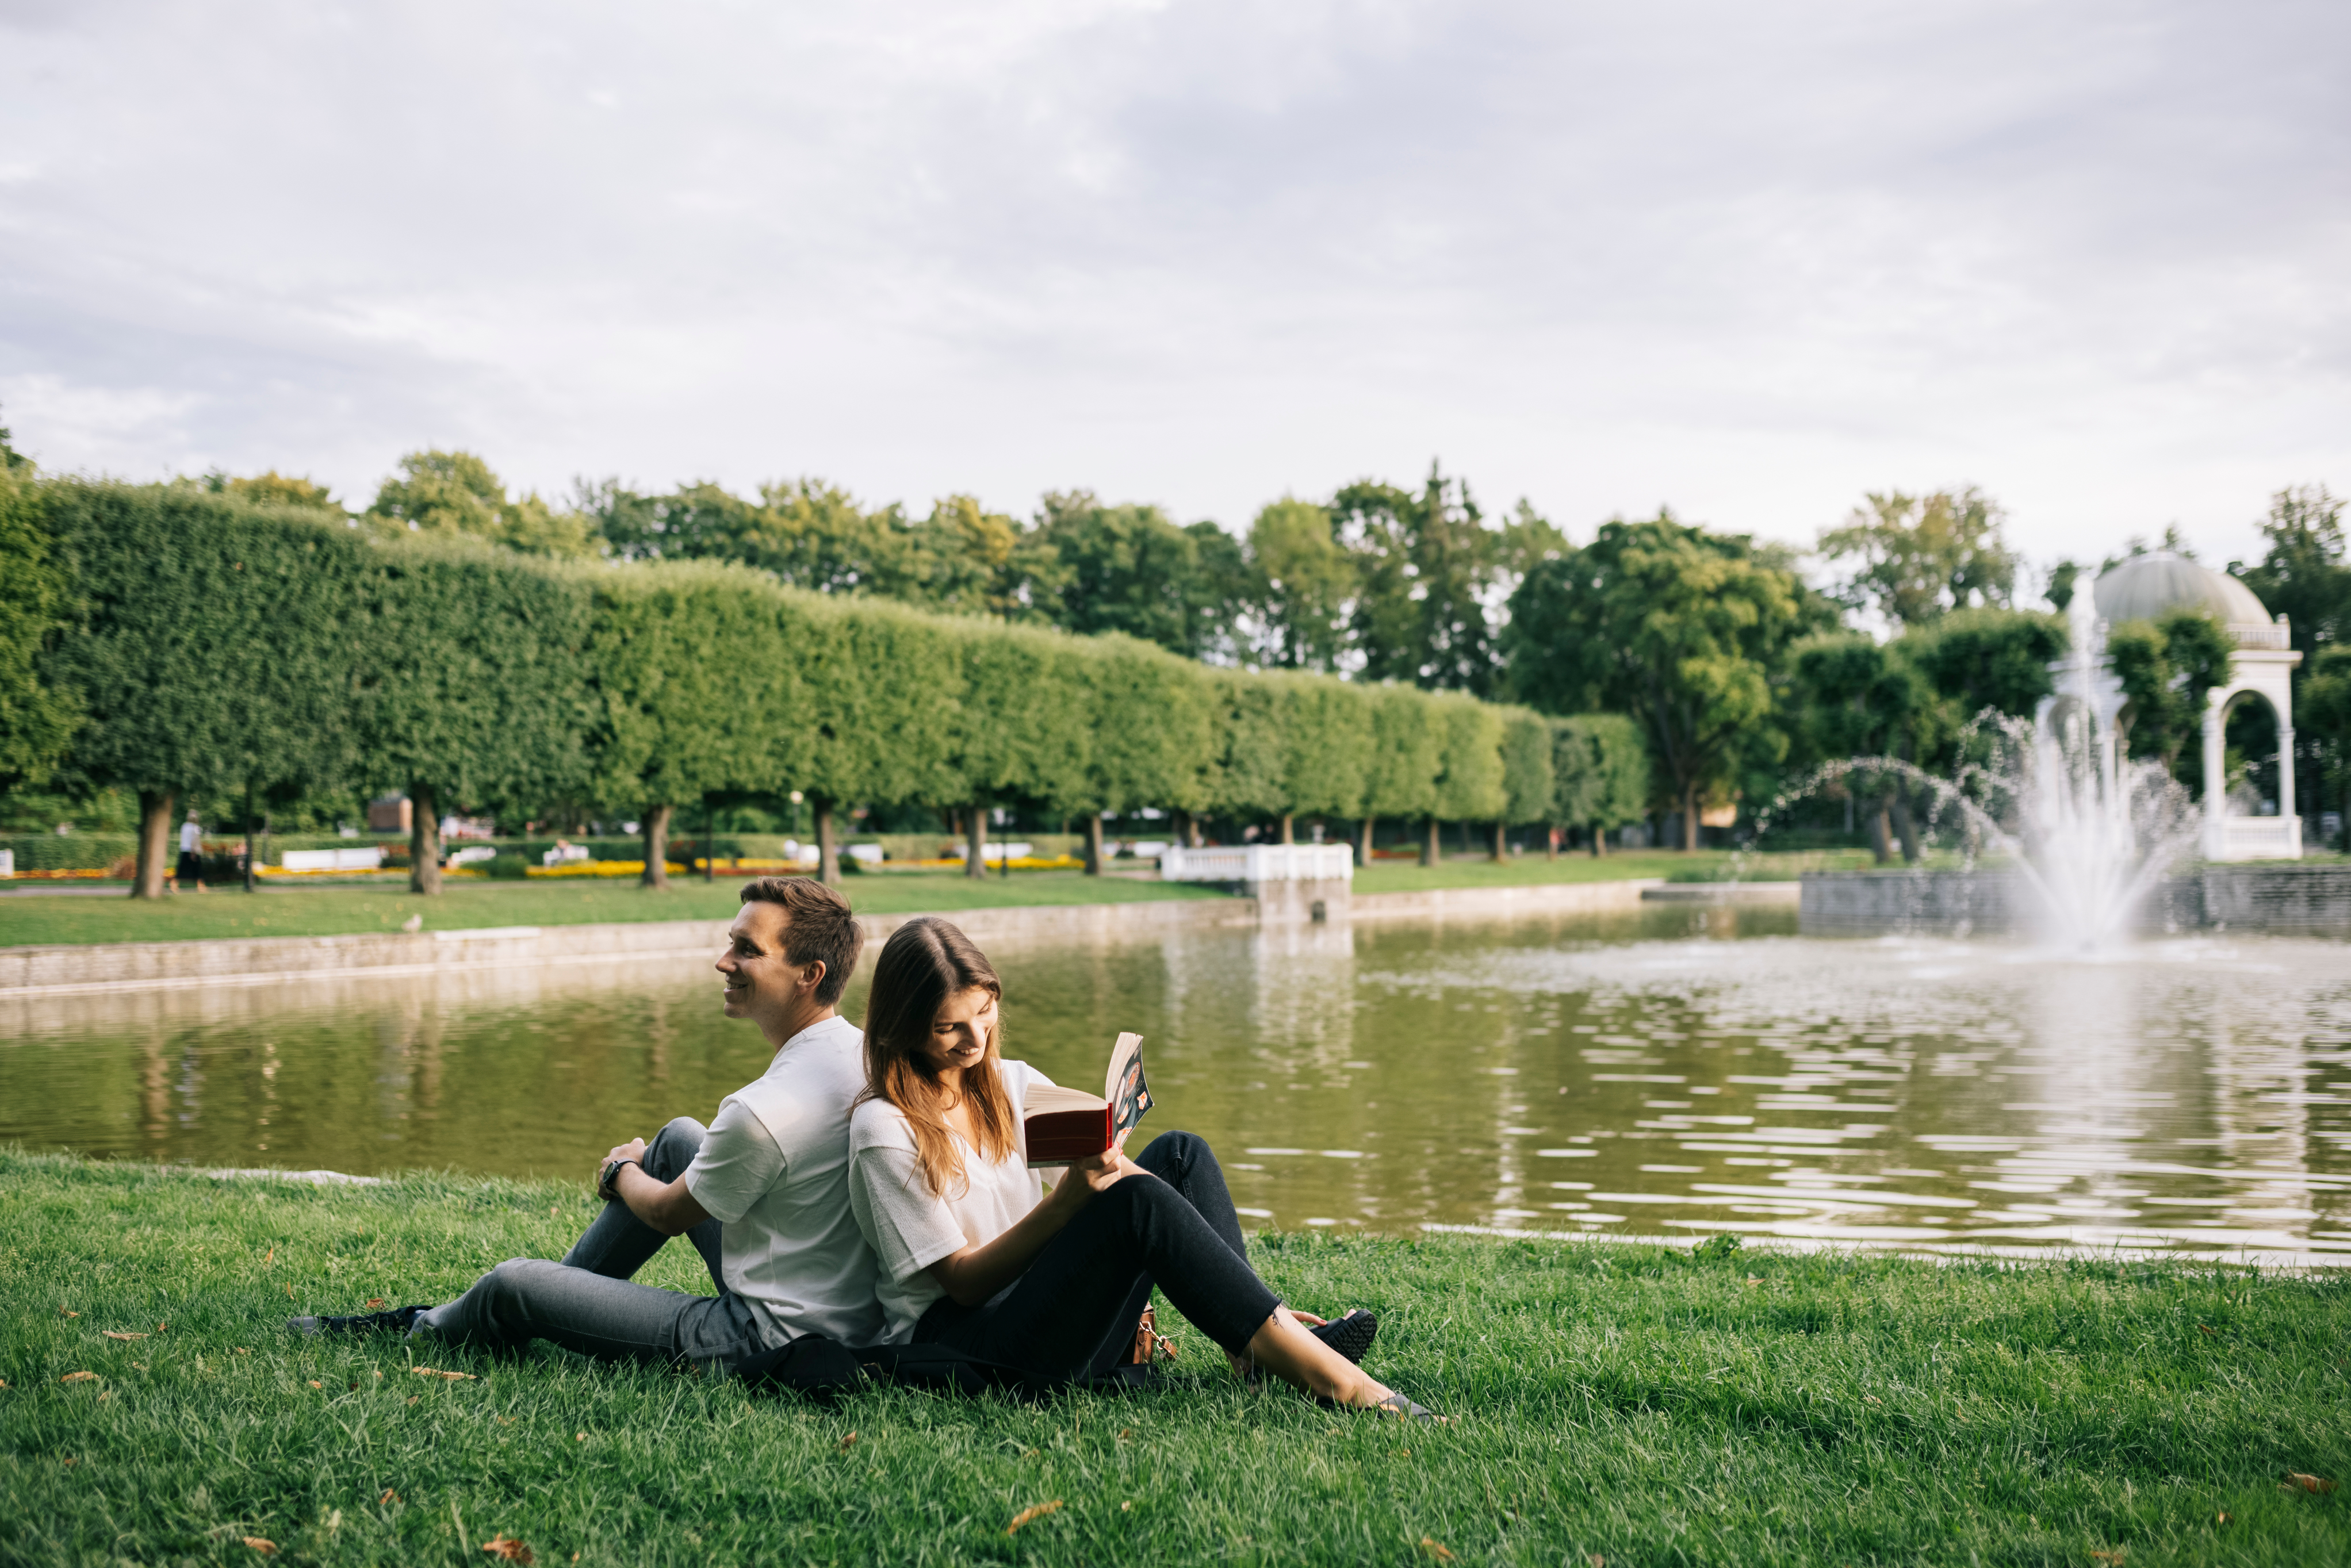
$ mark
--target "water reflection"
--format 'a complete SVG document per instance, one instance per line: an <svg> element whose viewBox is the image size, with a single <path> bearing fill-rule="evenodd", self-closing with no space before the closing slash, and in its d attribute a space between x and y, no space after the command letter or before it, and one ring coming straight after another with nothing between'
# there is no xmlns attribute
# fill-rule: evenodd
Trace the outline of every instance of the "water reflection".
<svg viewBox="0 0 2351 1568"><path fill-rule="evenodd" d="M1981 942L1800 940L1780 913L1674 910L1638 918L1184 933L1157 945L999 947L1012 1048L1064 1081L1090 1086L1118 1029L1146 1033L1160 1127L1190 1126L1227 1153L1238 1203L1260 1224L1398 1230L1426 1225L1548 1232L1689 1236L1724 1231L1926 1251L2104 1248L2351 1261L2351 947L2265 938L2171 941L2082 961ZM224 1165L581 1174L610 1144L683 1112L702 1115L764 1064L757 1035L722 1019L708 970L666 961L545 972L318 983L18 1002L0 1020L0 1137L105 1155Z"/></svg>

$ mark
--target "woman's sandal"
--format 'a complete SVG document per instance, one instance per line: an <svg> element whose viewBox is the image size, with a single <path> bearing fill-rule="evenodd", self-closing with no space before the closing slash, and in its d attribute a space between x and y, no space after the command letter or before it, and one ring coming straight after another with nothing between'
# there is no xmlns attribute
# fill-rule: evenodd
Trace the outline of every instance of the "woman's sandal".
<svg viewBox="0 0 2351 1568"><path fill-rule="evenodd" d="M1343 1317L1309 1329L1308 1333L1352 1364L1359 1364L1373 1343L1377 1331L1377 1320L1370 1312L1357 1308Z"/></svg>

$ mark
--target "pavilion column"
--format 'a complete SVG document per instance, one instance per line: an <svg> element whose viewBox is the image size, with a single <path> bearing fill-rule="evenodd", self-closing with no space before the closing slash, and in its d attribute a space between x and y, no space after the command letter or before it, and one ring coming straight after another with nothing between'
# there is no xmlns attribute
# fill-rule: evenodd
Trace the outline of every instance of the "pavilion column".
<svg viewBox="0 0 2351 1568"><path fill-rule="evenodd" d="M2297 818L2294 768L2294 732L2291 726L2282 723L2278 728L2279 747L2278 758L2279 776L2278 809L2281 819L2290 821Z"/></svg>
<svg viewBox="0 0 2351 1568"><path fill-rule="evenodd" d="M2202 747L2206 829L2205 857L2218 860L2224 852L2225 780L2222 713L2225 698L2221 691L2211 692L2202 726Z"/></svg>

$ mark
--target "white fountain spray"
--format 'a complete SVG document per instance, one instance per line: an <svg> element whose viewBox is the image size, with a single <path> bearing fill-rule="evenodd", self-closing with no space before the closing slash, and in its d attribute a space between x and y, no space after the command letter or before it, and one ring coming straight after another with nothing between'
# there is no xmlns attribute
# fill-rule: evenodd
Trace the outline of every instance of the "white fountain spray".
<svg viewBox="0 0 2351 1568"><path fill-rule="evenodd" d="M1989 741L1982 760L1964 763L1954 779L1940 779L1895 757L1855 758L1827 765L1776 800L1758 822L1758 839L1786 806L1831 780L1893 774L1932 793L1923 837L1931 843L1948 811L1963 830L1962 870L1972 871L1980 855L2004 862L2032 894L2031 928L2052 946L2080 953L2127 940L2148 894L2198 841L2198 821L2191 798L2158 763L2122 755L2121 693L2106 667L2105 629L2087 595L2077 595L2069 607L2071 650L2056 671L2056 697L2039 724L1987 711L1970 727L1970 738Z"/></svg>
<svg viewBox="0 0 2351 1568"><path fill-rule="evenodd" d="M2010 768L2017 816L2018 863L2041 903L2043 936L2056 946L2092 950L2126 938L2147 894L2196 841L2196 819L2190 797L2158 763L2122 756L2121 695L2106 667L2105 626L2086 594L2077 594L2069 607L2071 649L2059 672L2058 698L2042 726L2008 729L2017 763Z"/></svg>

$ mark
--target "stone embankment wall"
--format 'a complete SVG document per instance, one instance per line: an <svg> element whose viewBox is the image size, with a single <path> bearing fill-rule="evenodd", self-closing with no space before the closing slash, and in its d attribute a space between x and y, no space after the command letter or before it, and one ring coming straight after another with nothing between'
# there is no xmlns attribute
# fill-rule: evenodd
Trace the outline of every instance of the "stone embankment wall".
<svg viewBox="0 0 2351 1568"><path fill-rule="evenodd" d="M390 933L298 938L262 938L0 948L0 998L47 997L551 968L716 957L725 943L726 922L703 920ZM1132 903L972 909L947 915L976 940L991 948L1159 940L1174 932L1346 923L1353 919L1498 919L1536 915L1630 910L1652 880L1614 883L1459 889L1350 896L1347 883L1265 884L1269 897L1221 897ZM878 944L913 915L865 916L869 942Z"/></svg>
<svg viewBox="0 0 2351 1568"><path fill-rule="evenodd" d="M2040 916L2040 902L2022 873L2011 872L1903 871L1806 873L1802 883L1799 928L1807 936L1847 936L1896 933L2007 934L2027 931ZM2351 937L2351 865L2211 865L2166 879L2152 889L2137 912L2134 928L2143 935L2212 930Z"/></svg>

